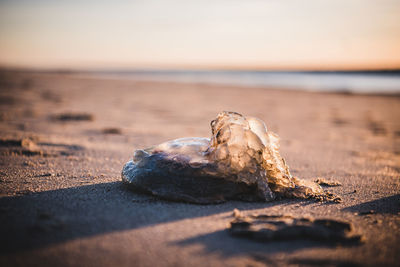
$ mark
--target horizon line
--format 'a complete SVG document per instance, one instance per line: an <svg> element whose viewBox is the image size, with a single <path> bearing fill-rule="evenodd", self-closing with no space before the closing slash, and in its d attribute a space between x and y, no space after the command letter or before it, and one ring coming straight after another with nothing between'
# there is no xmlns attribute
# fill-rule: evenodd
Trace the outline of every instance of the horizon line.
<svg viewBox="0 0 400 267"><path fill-rule="evenodd" d="M91 65L85 66L28 66L5 64L0 64L0 70L5 71L50 72L96 72L139 71L253 71L290 72L385 72L400 71L400 64L388 66L371 66L367 67L363 66L357 66L347 67L343 66L321 67L311 66L307 67L303 66L263 66L255 65L251 66L219 65L194 65L177 64L171 65L153 64L131 65L127 65L121 64L111 65L107 67L103 66L95 66Z"/></svg>

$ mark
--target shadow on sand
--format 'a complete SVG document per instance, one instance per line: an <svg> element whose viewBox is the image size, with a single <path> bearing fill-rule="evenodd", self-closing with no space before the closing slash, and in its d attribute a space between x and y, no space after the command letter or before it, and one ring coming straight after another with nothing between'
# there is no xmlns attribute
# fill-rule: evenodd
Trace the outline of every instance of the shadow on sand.
<svg viewBox="0 0 400 267"><path fill-rule="evenodd" d="M43 247L75 239L116 231L131 229L190 218L201 217L231 211L235 208L243 210L260 209L280 204L284 201L279 201L267 203L250 203L233 201L217 205L197 205L164 201L150 196L132 192L125 187L121 182L112 182L41 192L18 196L0 198L0 234L2 241L0 245L1 250L0 254L4 254ZM226 234L222 232L204 237L206 241ZM289 202L294 200L286 200L283 202ZM287 249L283 245L282 249Z"/></svg>
<svg viewBox="0 0 400 267"><path fill-rule="evenodd" d="M231 211L235 208L242 210L248 210L266 208L278 205L302 202L298 200L285 200L266 203L250 203L234 201L216 205L197 205L165 201L151 196L133 192L120 182L111 182L42 192L19 196L0 198L0 234L2 238L0 255L39 248L61 243L71 240L88 237L111 232L133 229L190 218L202 217ZM289 252L312 247L330 246L331 245L307 240L263 243L231 237L226 230L222 230L201 235L171 244L179 246L185 246L198 243L204 246L204 253L219 253L225 257L232 257L236 255L245 254L255 258L262 256L264 262L273 261L266 256L278 252ZM225 245L229 243L237 243L237 246ZM227 223L231 220L230 216Z"/></svg>
<svg viewBox="0 0 400 267"><path fill-rule="evenodd" d="M278 252L292 252L300 249L304 249L312 247L334 247L334 245L330 245L325 243L308 240L275 241L267 242L259 242L242 238L233 237L229 235L228 231L224 230L218 231L198 236L173 243L175 245L184 246L196 244L202 244L205 249L205 253L218 253L226 257L237 256L243 254L257 255L260 253L270 253L272 254ZM228 246L227 243L234 243L237 242L239 246Z"/></svg>
<svg viewBox="0 0 400 267"><path fill-rule="evenodd" d="M357 212L360 214L367 214L371 212L381 214L398 214L400 211L400 194L399 194L388 197L386 197L367 202L362 203L357 205L351 206L343 209L344 211Z"/></svg>
<svg viewBox="0 0 400 267"><path fill-rule="evenodd" d="M298 258L294 257L276 258L275 256L282 252L289 253L310 248L334 248L338 246L333 243L321 242L309 240L294 240L282 241L260 242L243 238L233 237L225 230L209 233L180 241L171 243L171 245L176 245L184 247L197 244L200 244L204 249L203 254L219 254L223 257L236 257L245 255L268 266L285 266L289 265L302 266L360 266L358 263L350 261L342 261L335 259L326 258L326 255L320 255L320 259L316 258ZM358 246L358 244L348 244L347 247ZM238 245L228 245L236 243Z"/></svg>

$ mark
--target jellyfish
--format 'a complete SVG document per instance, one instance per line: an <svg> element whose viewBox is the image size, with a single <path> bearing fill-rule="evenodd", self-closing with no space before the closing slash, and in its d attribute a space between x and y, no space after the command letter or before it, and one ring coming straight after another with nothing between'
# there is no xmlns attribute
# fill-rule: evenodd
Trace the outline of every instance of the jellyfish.
<svg viewBox="0 0 400 267"><path fill-rule="evenodd" d="M132 159L125 164L122 170L122 180L130 187L136 190L154 195L164 199L201 204L212 204L224 202L228 200L259 201L270 201L281 198L296 198L324 200L339 202L340 198L324 190L316 183L300 179L291 175L288 165L279 152L279 136L268 130L263 121L254 117L244 116L236 112L229 112L225 111L218 114L216 118L211 121L211 138L203 138L193 137L171 140L149 148L136 150Z"/></svg>

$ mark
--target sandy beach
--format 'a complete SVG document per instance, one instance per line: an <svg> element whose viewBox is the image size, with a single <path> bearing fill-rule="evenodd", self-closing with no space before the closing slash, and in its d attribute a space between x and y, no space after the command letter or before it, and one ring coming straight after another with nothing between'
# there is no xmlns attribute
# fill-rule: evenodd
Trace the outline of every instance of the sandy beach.
<svg viewBox="0 0 400 267"><path fill-rule="evenodd" d="M78 74L13 72L0 71L0 208L1 266L399 266L400 255L400 96L394 96L307 92L274 88L250 88L242 87L94 78ZM233 111L260 118L281 138L281 153L285 158L293 175L306 180L323 179L340 182L341 186L328 189L342 197L342 203L323 203L310 200L285 199L266 203L232 201L216 205L198 205L165 201L149 195L132 192L121 183L121 168L132 157L134 149L145 148L172 139L191 136L210 137L210 121L223 110ZM351 222L356 233L363 236L363 243L354 245L334 245L309 240L279 241L262 243L230 236L227 230L234 208L246 214L286 214L316 218L331 218Z"/></svg>

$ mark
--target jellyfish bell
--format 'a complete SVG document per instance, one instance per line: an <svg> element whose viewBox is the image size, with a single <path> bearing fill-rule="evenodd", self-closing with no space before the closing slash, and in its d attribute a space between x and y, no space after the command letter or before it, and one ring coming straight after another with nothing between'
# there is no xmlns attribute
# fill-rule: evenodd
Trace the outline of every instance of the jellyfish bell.
<svg viewBox="0 0 400 267"><path fill-rule="evenodd" d="M278 197L313 198L322 197L326 195L318 184L301 180L292 176L286 163L279 153L279 136L269 131L262 120L252 117L247 117L235 112L221 112L211 123L211 138L182 138L165 142L150 148L136 150L132 160L126 163L122 171L122 180L132 188L171 200L205 204L212 203L219 203L231 199L250 201L270 201Z"/></svg>

